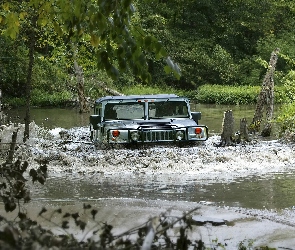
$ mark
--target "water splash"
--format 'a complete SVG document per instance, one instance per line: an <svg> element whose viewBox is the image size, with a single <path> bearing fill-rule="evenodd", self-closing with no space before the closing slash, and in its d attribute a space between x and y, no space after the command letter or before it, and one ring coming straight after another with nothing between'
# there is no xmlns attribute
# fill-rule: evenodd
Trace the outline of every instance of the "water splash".
<svg viewBox="0 0 295 250"><path fill-rule="evenodd" d="M94 173L98 176L104 175L117 180L124 179L128 176L136 176L147 181L157 181L164 184L168 184L172 182L178 182L185 183L197 181L209 181L229 182L240 177L273 173L293 172L295 167L294 156L294 148L292 144L283 144L277 140L265 141L254 141L246 145L239 145L228 147L217 147L213 146L221 139L216 135L211 137L206 141L194 147L162 146L134 149L116 149L98 150L91 144L88 127L78 127L67 130L60 128L56 128L48 130L31 123L30 126L30 139L23 145L22 138L24 126L22 124L18 125L19 130L17 139L19 146L16 152L15 157L20 156L24 159L29 159L32 163L36 159L45 159L49 161L49 170L52 174L63 173L82 173L91 175ZM3 129L0 134L1 142L10 142L12 133L17 127L10 125ZM67 134L66 138L62 135L62 131Z"/></svg>

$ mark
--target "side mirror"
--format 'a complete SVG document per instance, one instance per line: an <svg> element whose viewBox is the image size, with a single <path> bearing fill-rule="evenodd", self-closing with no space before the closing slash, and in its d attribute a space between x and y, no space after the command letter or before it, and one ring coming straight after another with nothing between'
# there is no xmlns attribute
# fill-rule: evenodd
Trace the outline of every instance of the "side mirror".
<svg viewBox="0 0 295 250"><path fill-rule="evenodd" d="M94 130L98 129L98 123L101 123L101 116L97 115L91 115L90 118L90 122L92 125Z"/></svg>
<svg viewBox="0 0 295 250"><path fill-rule="evenodd" d="M200 119L201 121L201 112L191 112L192 118L197 124Z"/></svg>

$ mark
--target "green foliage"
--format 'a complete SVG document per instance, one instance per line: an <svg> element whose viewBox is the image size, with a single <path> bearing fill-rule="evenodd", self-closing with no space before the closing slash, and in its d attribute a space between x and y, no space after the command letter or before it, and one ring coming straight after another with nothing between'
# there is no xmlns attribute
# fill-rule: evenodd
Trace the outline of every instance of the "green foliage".
<svg viewBox="0 0 295 250"><path fill-rule="evenodd" d="M250 86L246 87L245 86L237 87L218 85L204 85L199 88L195 97L196 100L201 103L206 103L229 104L235 105L242 104L252 104L256 102L257 97L260 90L260 87L257 86L253 87Z"/></svg>
<svg viewBox="0 0 295 250"><path fill-rule="evenodd" d="M141 23L145 30L155 35L159 38L171 57L179 63L183 75L179 81L159 73L157 62L150 61L150 66L154 83L159 84L163 83L184 89L194 89L204 84L235 85L260 85L267 70L257 61L258 57L264 62L268 63L271 52L278 47L288 55L293 55L294 36L292 31L294 23L293 13L294 15L294 5L289 2L266 1L259 1L249 0L244 2L238 1L232 1L226 5L222 2L210 1L191 1L174 0L170 1L155 1L153 6L141 1L137 5L142 16ZM289 70L284 59L279 58L275 83L280 85L282 77Z"/></svg>
<svg viewBox="0 0 295 250"><path fill-rule="evenodd" d="M200 103L206 103L211 104L209 103L224 104L236 105L243 104L255 104L257 100L258 95L262 87L256 86L237 86L211 85L204 85L197 89L195 96L194 95L193 99ZM283 96L285 96L286 92L284 87L275 87L275 102L280 103L287 99Z"/></svg>
<svg viewBox="0 0 295 250"><path fill-rule="evenodd" d="M67 46L71 47L73 55L76 61L76 55L80 48L85 53L85 48L91 52L91 60L96 62L96 66L98 70L105 70L113 80L118 79L120 72L131 72L143 82L150 82L151 78L147 65L146 55L153 54L156 59L166 58L168 67L164 69L172 73L179 79L180 69L171 59L167 58L167 54L162 45L153 35L147 34L142 30L138 24L131 26L135 10L131 0L125 0L120 4L115 4L111 1L102 1L98 2L77 0L73 2L56 0L49 3L40 1L31 0L27 2L23 2L19 5L13 1L7 1L2 4L3 10L0 14L0 28L2 28L2 35L15 39L21 40L21 36L17 36L28 27L32 28L37 35L38 32L38 42L43 48L45 44L55 47L62 41L59 39L53 40L57 36L63 39L68 51L70 50ZM85 61L81 56L79 65L89 65L88 57ZM32 16L38 26L33 27L29 20L28 16ZM26 41L32 35L32 31L28 33L24 32ZM91 43L92 48L88 47ZM90 63L92 67L94 63ZM52 54L52 47L50 51Z"/></svg>
<svg viewBox="0 0 295 250"><path fill-rule="evenodd" d="M70 102L73 101L73 95L71 92L65 91L58 92L54 92L51 94L47 92L43 92L42 90L38 89L34 89L32 92L32 99L31 101L32 105L37 106L66 106L72 103Z"/></svg>
<svg viewBox="0 0 295 250"><path fill-rule="evenodd" d="M294 102L295 104L295 71L291 70L288 75L287 74L284 78L284 84L285 92L283 106L282 104L281 110L276 120L280 126L280 132L281 136L283 136L287 139L294 141L295 139L295 107Z"/></svg>
<svg viewBox="0 0 295 250"><path fill-rule="evenodd" d="M51 63L42 56L40 55L39 57L35 59L35 62L33 70L32 82L32 86L33 90L35 89L46 92L47 93L53 94L57 94L62 91L67 91L65 90L69 89L68 82L69 82L68 75L64 72L60 70L61 69Z"/></svg>
<svg viewBox="0 0 295 250"><path fill-rule="evenodd" d="M173 89L172 87L166 86L161 87L157 86L152 86L150 85L146 86L138 84L139 85L127 86L121 88L121 92L125 94L126 95L135 95L154 94L161 94L165 93L172 94L177 94L181 96L184 95L185 92L180 90Z"/></svg>
<svg viewBox="0 0 295 250"><path fill-rule="evenodd" d="M27 48L23 45L18 45L1 36L0 37L0 42L1 48L6 48L0 50L0 66L1 64L0 73L0 85L2 90L5 95L12 96L22 96L24 92L24 88L26 79L26 74L28 61L26 57L27 53Z"/></svg>
<svg viewBox="0 0 295 250"><path fill-rule="evenodd" d="M52 93L52 94L39 89L34 89L32 92L32 96L31 105L41 107L51 107L49 106L56 107L60 106L62 107L67 106L71 106L75 105L75 101L73 99L73 93L66 91L56 92ZM5 105L7 105L11 107L16 108L23 106L25 106L26 101L24 97L20 98L21 97L13 97L7 98L8 97L4 98L3 97Z"/></svg>
<svg viewBox="0 0 295 250"><path fill-rule="evenodd" d="M295 104L294 102L290 102L290 103L283 105L277 118L276 121L279 124L280 128L280 136L283 137L288 140L294 141L295 139Z"/></svg>

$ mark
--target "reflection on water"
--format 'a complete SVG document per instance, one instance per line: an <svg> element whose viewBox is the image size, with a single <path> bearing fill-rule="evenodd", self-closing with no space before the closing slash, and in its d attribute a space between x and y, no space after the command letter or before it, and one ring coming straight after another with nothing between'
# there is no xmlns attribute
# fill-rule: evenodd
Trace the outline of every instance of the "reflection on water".
<svg viewBox="0 0 295 250"><path fill-rule="evenodd" d="M73 201L78 200L82 201L103 199L110 198L126 198L177 201L202 202L211 202L227 206L237 206L246 208L265 209L278 209L289 208L295 206L295 175L278 174L270 179L266 178L253 177L239 180L230 184L220 183L203 184L197 182L184 185L177 184L173 184L165 186L156 182L144 183L144 180L127 180L118 184L115 180L105 179L88 180L83 177L79 178L68 178L68 177L48 179L45 186L33 186L33 199L64 201Z"/></svg>

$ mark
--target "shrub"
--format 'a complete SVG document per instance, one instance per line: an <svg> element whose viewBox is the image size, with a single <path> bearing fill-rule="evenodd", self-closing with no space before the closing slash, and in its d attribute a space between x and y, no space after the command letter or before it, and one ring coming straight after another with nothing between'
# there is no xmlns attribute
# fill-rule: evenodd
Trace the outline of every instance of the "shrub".
<svg viewBox="0 0 295 250"><path fill-rule="evenodd" d="M216 104L226 104L230 105L249 104L255 104L257 100L257 97L261 89L261 86L235 86L213 85L203 85L198 89L193 98L199 103ZM286 90L284 87L275 87L275 103L281 103L285 100L285 96Z"/></svg>

